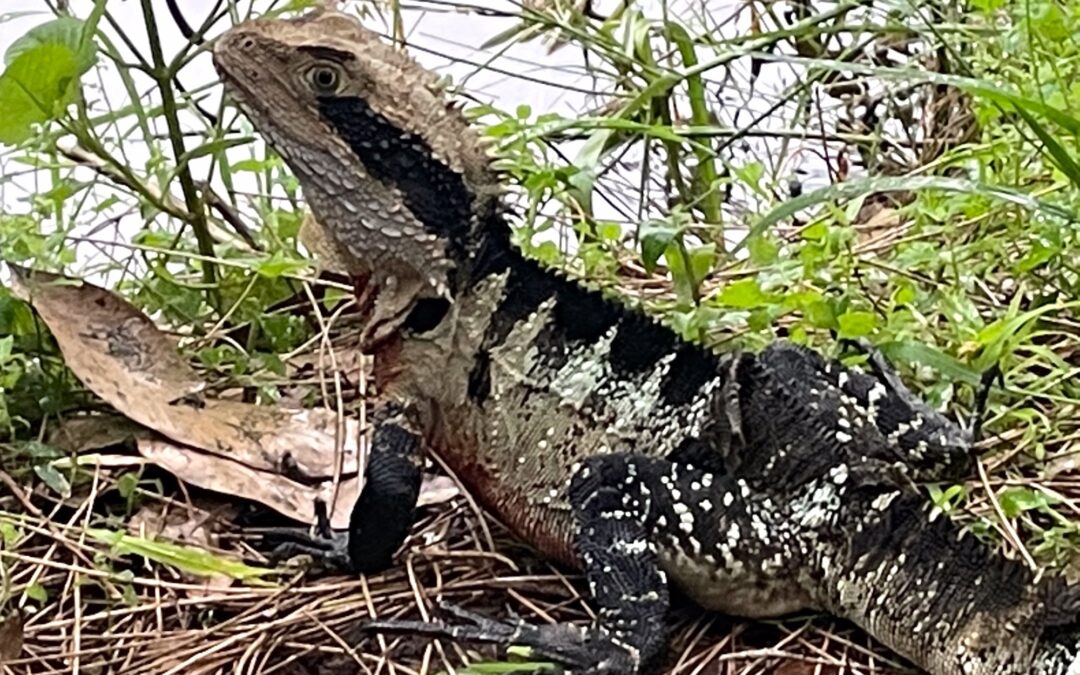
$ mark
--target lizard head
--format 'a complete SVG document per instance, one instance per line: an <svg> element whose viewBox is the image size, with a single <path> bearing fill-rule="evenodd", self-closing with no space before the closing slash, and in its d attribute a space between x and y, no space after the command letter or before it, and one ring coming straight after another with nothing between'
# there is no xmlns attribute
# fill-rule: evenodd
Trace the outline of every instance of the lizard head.
<svg viewBox="0 0 1080 675"><path fill-rule="evenodd" d="M230 97L297 175L310 209L324 230L370 279L378 293L369 332L391 333L421 299L452 298L461 289L486 246L509 235L491 226L497 206L495 178L479 139L458 109L449 105L438 78L347 14L318 9L294 20L254 20L235 26L220 37L214 46L214 62Z"/></svg>

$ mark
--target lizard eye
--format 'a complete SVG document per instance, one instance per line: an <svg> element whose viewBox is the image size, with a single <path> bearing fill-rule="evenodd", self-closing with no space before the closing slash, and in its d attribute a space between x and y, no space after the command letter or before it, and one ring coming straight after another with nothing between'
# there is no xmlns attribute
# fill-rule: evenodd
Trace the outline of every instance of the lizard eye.
<svg viewBox="0 0 1080 675"><path fill-rule="evenodd" d="M306 74L308 80L310 85L317 95L336 94L342 79L338 69L328 65L316 65L309 69Z"/></svg>

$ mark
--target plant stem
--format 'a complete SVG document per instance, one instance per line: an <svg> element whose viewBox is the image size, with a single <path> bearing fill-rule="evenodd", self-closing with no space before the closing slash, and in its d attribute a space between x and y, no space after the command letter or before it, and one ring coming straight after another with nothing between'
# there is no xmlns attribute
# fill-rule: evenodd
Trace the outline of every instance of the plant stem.
<svg viewBox="0 0 1080 675"><path fill-rule="evenodd" d="M178 162L185 156L186 150L178 117L178 111L172 84L172 73L165 63L152 6L152 0L141 0L141 4L153 62L153 75L162 96L163 115L166 121L173 153ZM214 263L209 261L214 257L213 241L208 228L205 210L201 202L188 164L179 167L178 175L186 207L191 217L190 223L194 232L200 254L208 259L202 267L204 281L210 289L208 293L210 302L215 309L219 308L219 300L216 287L216 269Z"/></svg>

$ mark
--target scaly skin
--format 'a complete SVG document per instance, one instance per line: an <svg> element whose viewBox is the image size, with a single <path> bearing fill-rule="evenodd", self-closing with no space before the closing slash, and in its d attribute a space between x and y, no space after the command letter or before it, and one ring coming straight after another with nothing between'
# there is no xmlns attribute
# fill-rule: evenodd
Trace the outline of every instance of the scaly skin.
<svg viewBox="0 0 1080 675"><path fill-rule="evenodd" d="M802 609L824 609L851 620L934 675L1064 673L1077 671L1076 593L1058 580L1036 582L1029 571L961 533L946 517L932 519L912 481L955 479L968 469L969 440L955 426L919 401L880 363L873 375L845 368L802 348L780 342L759 354L714 355L645 316L528 260L512 247L497 205L497 183L477 138L429 73L345 15L320 10L299 19L245 23L220 37L213 56L230 95L296 173L313 213L353 271L368 277L376 298L364 336L377 358L379 386L389 404L373 439L372 464L348 534L329 543L292 545L285 551L313 550L351 570L370 571L385 566L412 515L421 439L443 458L480 502L543 554L584 571L600 615L599 625L583 629L506 626L472 617L474 626L444 630L460 638L522 642L585 673L654 673L663 659L669 579L705 607L747 617L775 616Z"/></svg>

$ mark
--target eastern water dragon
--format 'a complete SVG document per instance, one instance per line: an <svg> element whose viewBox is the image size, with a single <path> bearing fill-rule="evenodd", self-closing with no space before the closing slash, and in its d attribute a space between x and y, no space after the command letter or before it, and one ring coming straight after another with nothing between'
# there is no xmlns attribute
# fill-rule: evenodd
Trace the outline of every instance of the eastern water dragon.
<svg viewBox="0 0 1080 675"><path fill-rule="evenodd" d="M366 279L364 342L376 357L376 381L384 403L377 407L366 483L347 532L290 545L287 552L308 551L355 573L382 570L409 531L418 490L421 447L430 446L452 468L478 501L542 554L584 572L599 619L591 627L508 625L469 615L453 636L528 644L578 673L653 673L664 663L669 581L706 608L746 617L772 617L804 609L823 610L848 619L934 675L1080 673L1077 592L1058 578L1041 579L931 512L915 482L959 479L970 467L969 436L911 394L878 357L868 372L842 366L794 344L779 342L758 353L718 354L688 341L642 313L526 258L513 245L500 205L498 180L476 135L432 74L345 14L319 10L297 19L253 21L233 27L216 42L213 59L231 97L297 175L308 205L354 273Z"/></svg>

